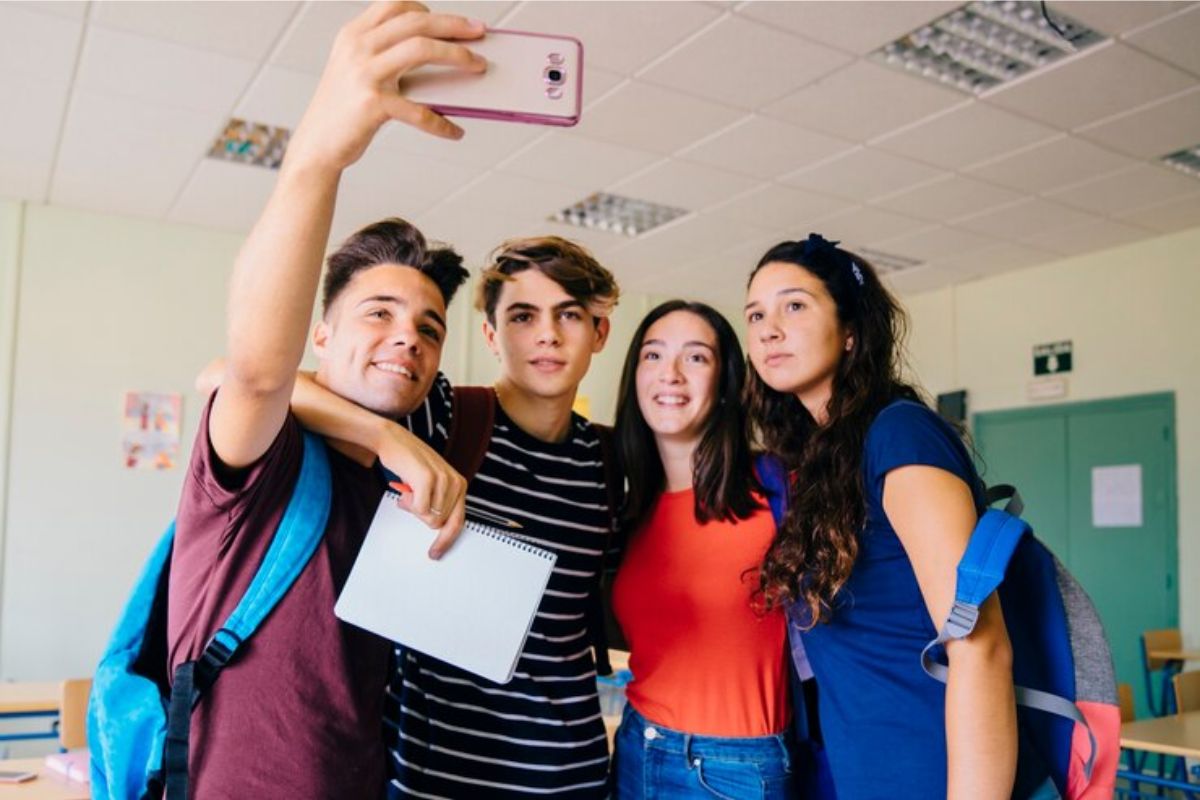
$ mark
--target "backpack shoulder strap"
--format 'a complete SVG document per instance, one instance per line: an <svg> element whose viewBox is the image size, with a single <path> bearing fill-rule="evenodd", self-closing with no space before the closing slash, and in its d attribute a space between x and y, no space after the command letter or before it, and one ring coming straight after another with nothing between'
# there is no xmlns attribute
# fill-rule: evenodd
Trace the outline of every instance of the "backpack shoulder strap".
<svg viewBox="0 0 1200 800"><path fill-rule="evenodd" d="M300 473L280 524L250 585L232 613L207 644L199 659L179 665L175 671L169 704L164 759L166 794L168 800L187 797L188 771L188 744L191 711L244 643L251 638L259 626L291 587L314 553L324 533L330 511L332 487L328 458L323 439L305 431Z"/></svg>
<svg viewBox="0 0 1200 800"><path fill-rule="evenodd" d="M927 644L921 654L922 667L928 675L945 684L949 668L934 657L935 649L954 639L964 639L972 633L977 623L981 604L1000 586L1018 544L1031 530L1030 526L1016 514L1024 507L1019 495L1013 486L996 486L988 490L986 496L988 503L1007 499L1006 510L987 509L977 523L964 554L958 565L954 604L937 637ZM1069 719L1085 727L1091 743L1091 754L1084 767L1085 777L1090 780L1097 752L1096 739L1086 719L1074 702L1059 695L1022 686L1013 686L1017 704Z"/></svg>
<svg viewBox="0 0 1200 800"><path fill-rule="evenodd" d="M452 393L452 410L450 426L443 455L449 463L469 482L479 470L491 440L495 415L496 396L493 387L455 386Z"/></svg>

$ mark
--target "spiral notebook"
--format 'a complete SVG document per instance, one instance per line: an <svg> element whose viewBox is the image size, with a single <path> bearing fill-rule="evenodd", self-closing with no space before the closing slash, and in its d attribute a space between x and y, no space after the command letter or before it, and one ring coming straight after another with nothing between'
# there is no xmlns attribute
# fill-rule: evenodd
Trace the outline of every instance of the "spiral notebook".
<svg viewBox="0 0 1200 800"><path fill-rule="evenodd" d="M388 491L381 502L334 610L338 618L497 683L510 681L556 560L556 555L486 526L469 520L453 546L437 561L426 555L436 533L396 504L399 495Z"/></svg>

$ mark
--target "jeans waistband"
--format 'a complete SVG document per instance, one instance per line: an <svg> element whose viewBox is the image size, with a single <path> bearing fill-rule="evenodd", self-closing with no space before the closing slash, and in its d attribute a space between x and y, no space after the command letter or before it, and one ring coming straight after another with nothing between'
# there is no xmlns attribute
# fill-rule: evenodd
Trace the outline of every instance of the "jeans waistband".
<svg viewBox="0 0 1200 800"><path fill-rule="evenodd" d="M790 766L790 732L752 737L720 737L692 734L671 729L649 721L634 709L631 704L627 704L623 714L622 728L626 728L648 748L683 754L688 757L704 757L753 761L782 758L785 766Z"/></svg>

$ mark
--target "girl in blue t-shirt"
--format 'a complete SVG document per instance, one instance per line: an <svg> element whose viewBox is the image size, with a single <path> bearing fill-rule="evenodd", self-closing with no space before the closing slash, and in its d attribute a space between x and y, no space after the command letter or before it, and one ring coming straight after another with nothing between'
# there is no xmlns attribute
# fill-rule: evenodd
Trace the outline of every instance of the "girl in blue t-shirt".
<svg viewBox="0 0 1200 800"><path fill-rule="evenodd" d="M946 645L950 677L944 686L927 676L920 667L920 652L946 618L953 601L957 569L982 505L978 478L958 434L922 403L916 390L901 379L901 347L905 315L866 262L814 233L806 241L784 242L768 250L751 274L745 311L750 361L749 412L761 441L792 470L788 510L763 565L760 587L768 604L786 606L817 680L821 726L839 800L866 798L1008 798L1013 791L1017 742L1010 646L997 598L987 600L974 634Z"/></svg>

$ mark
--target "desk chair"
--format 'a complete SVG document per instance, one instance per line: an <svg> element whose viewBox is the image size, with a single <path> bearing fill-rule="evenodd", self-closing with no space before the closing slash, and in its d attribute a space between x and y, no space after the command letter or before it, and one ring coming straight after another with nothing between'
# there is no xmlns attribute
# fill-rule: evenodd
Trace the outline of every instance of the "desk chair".
<svg viewBox="0 0 1200 800"><path fill-rule="evenodd" d="M60 714L58 732L60 746L63 751L88 747L86 720L88 702L92 686L92 678L70 679L62 682L60 688Z"/></svg>
<svg viewBox="0 0 1200 800"><path fill-rule="evenodd" d="M1200 710L1200 670L1190 670L1175 675L1172 680L1174 691L1175 704L1178 712L1193 711Z"/></svg>
<svg viewBox="0 0 1200 800"><path fill-rule="evenodd" d="M1134 721L1136 717L1132 685L1128 683L1118 683L1117 689L1120 720L1122 724ZM1129 770L1136 772L1142 771L1147 754L1123 748L1122 752Z"/></svg>
<svg viewBox="0 0 1200 800"><path fill-rule="evenodd" d="M1153 716L1164 716L1173 712L1171 707L1173 698L1170 693L1170 679L1179 667L1177 663L1161 658L1151 658L1149 652L1160 650L1182 650L1182 637L1179 629L1146 630L1141 637L1143 669L1148 703ZM1152 673L1161 672L1161 684L1157 693L1159 698L1156 703Z"/></svg>

